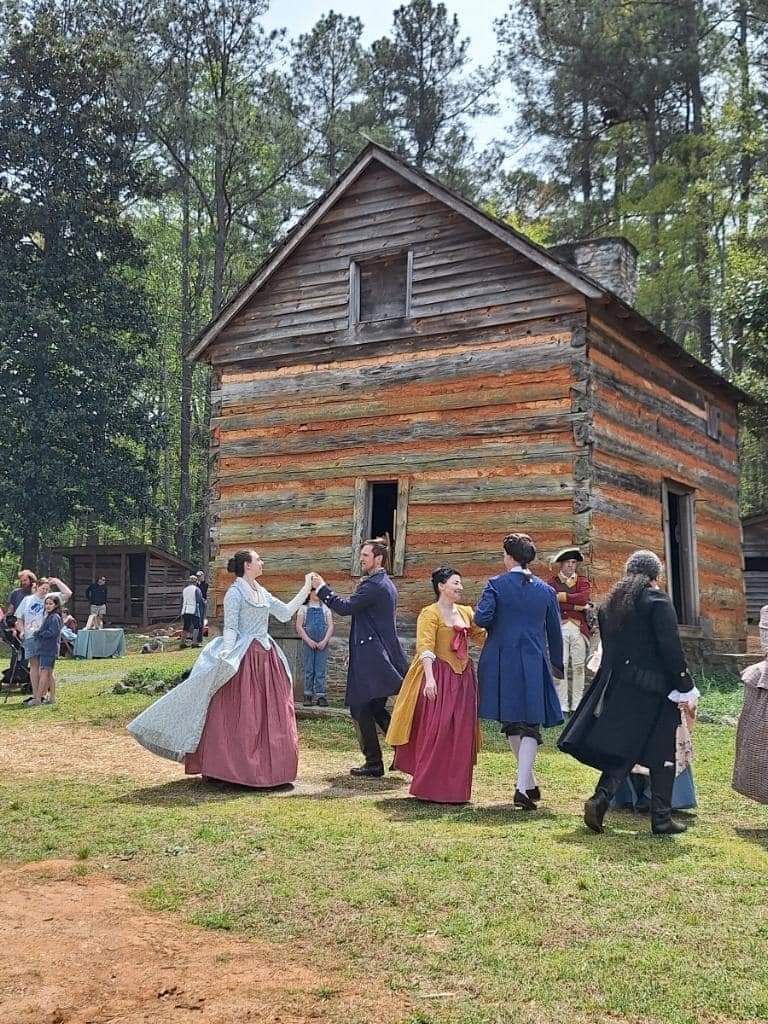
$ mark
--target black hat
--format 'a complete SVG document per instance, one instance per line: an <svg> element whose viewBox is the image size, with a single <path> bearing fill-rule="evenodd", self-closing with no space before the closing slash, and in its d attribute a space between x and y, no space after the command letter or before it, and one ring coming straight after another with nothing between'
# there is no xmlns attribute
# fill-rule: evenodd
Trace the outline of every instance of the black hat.
<svg viewBox="0 0 768 1024"><path fill-rule="evenodd" d="M583 562L584 560L583 556L577 547L566 547L557 553L552 560L553 563L559 563L570 559L574 559L579 562Z"/></svg>

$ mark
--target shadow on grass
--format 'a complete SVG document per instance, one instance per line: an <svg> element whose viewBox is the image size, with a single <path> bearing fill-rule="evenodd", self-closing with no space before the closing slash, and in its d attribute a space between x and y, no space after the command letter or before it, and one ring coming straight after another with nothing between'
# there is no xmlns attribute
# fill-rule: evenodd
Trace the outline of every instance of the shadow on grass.
<svg viewBox="0 0 768 1024"><path fill-rule="evenodd" d="M683 837L654 836L651 832L649 819L641 815L626 814L619 818L615 815L607 817L605 822L606 832L601 835L593 833L584 825L560 836L559 841L566 845L582 847L599 858L607 861L640 864L648 863L671 862L687 852Z"/></svg>
<svg viewBox="0 0 768 1024"><path fill-rule="evenodd" d="M114 802L120 804L162 806L166 805L193 806L205 803L216 803L238 799L252 795L290 794L293 790L292 784L266 789L257 789L225 782L204 782L198 778L191 778L171 781L160 785L135 790L118 798Z"/></svg>
<svg viewBox="0 0 768 1024"><path fill-rule="evenodd" d="M735 831L738 836L743 839L761 846L763 849L768 850L768 828L752 828L736 827Z"/></svg>
<svg viewBox="0 0 768 1024"><path fill-rule="evenodd" d="M520 827L556 817L553 812L544 807L535 812L527 812L514 807L511 802L488 806L477 806L470 804L445 804L428 802L404 795L403 797L383 799L375 802L375 806L393 821L419 823L427 820L448 819L461 823Z"/></svg>

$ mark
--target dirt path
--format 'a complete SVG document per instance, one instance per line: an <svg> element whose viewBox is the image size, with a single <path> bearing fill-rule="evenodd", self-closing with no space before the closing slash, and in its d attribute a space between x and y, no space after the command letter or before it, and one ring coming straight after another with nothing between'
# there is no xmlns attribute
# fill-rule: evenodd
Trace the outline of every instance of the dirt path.
<svg viewBox="0 0 768 1024"><path fill-rule="evenodd" d="M0 1024L230 1024L253 1022L296 1024L320 1020L374 1021L383 1019L376 1009L381 1003L374 993L352 991L300 964L299 951L238 939L182 924L172 916L138 909L125 885L101 876L78 877L68 862L51 861L0 870Z"/></svg>
<svg viewBox="0 0 768 1024"><path fill-rule="evenodd" d="M377 991L375 980L361 978L357 986L339 977L326 977L313 967L312 952L292 943L289 948L241 939L186 924L172 914L147 912L137 905L128 886L101 873L77 874L84 866L64 861L45 861L22 866L0 866L0 1024L245 1024L301 1024L318 1020L350 1024L403 1020L391 992ZM157 758L139 747L125 732L57 722L23 724L3 731L0 747L0 779L54 777L96 781L123 777L142 789L184 779L182 766ZM342 781L348 758L336 752L302 751L301 779L292 789L269 795L277 798L306 795L364 797L372 790ZM204 801L210 797L210 787L190 778L189 787Z"/></svg>

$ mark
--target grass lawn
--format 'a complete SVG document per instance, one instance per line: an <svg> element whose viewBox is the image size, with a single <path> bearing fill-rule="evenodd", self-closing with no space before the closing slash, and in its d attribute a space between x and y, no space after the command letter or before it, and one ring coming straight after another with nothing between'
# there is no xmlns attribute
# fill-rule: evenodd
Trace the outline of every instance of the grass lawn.
<svg viewBox="0 0 768 1024"><path fill-rule="evenodd" d="M369 784L350 780L345 770L357 760L352 729L346 721L301 722L301 770L317 784L290 797L203 786L198 780L149 781L103 764L96 775L75 764L51 778L25 770L25 744L99 729L106 744L119 741L121 726L151 698L102 692L128 670L149 660L138 656L110 662L60 663L60 702L56 710L20 711L16 697L0 707L0 745L13 744L13 766L0 777L0 859L7 861L77 858L83 871L105 871L134 884L137 899L152 908L177 913L196 924L313 948L314 966L345 977L378 977L407 1010L402 1014L383 1004L379 1021L415 1024L489 1024L499 1022L701 1022L760 1021L768 1019L768 810L739 798L729 787L735 731L725 726L699 725L694 736L700 810L688 834L676 840L650 838L647 818L613 813L608 834L598 838L584 829L578 813L596 775L555 751L551 736L539 759L544 804L537 814L511 811L513 761L494 732L487 730L475 777L474 805L453 809L414 803L397 774ZM160 657L190 664L195 652Z"/></svg>

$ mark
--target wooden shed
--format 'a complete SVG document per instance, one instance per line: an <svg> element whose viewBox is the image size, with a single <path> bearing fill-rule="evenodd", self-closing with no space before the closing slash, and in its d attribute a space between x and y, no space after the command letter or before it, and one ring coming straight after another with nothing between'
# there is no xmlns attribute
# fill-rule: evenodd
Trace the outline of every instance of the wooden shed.
<svg viewBox="0 0 768 1024"><path fill-rule="evenodd" d="M85 624L89 611L89 604L84 594L88 585L102 575L106 577L108 589L107 620L109 624L130 625L148 625L156 623L169 623L180 616L182 588L187 584L192 566L160 548L150 545L117 544L113 545L94 545L52 549L51 554L68 559L69 571L64 578L73 591L71 610L80 623Z"/></svg>
<svg viewBox="0 0 768 1024"><path fill-rule="evenodd" d="M745 589L748 621L753 622L759 621L760 609L768 603L768 511L742 518Z"/></svg>
<svg viewBox="0 0 768 1024"><path fill-rule="evenodd" d="M281 596L294 592L305 570L315 567L343 591L354 587L360 543L366 535L387 531L394 537L394 571L406 635L419 609L432 599L428 573L445 562L463 572L467 594L474 600L487 576L499 571L501 538L513 529L531 532L542 556L538 571L548 571L546 559L565 544L580 544L599 597L618 578L627 554L641 546L665 556L670 590L687 635L737 650L745 640L745 610L738 501L737 406L746 396L675 343L633 308L635 250L621 239L600 239L546 250L378 145L370 143L195 340L189 357L210 362L213 373L211 516L218 608L227 582L223 567L233 550L254 544L265 558L267 585Z"/></svg>

